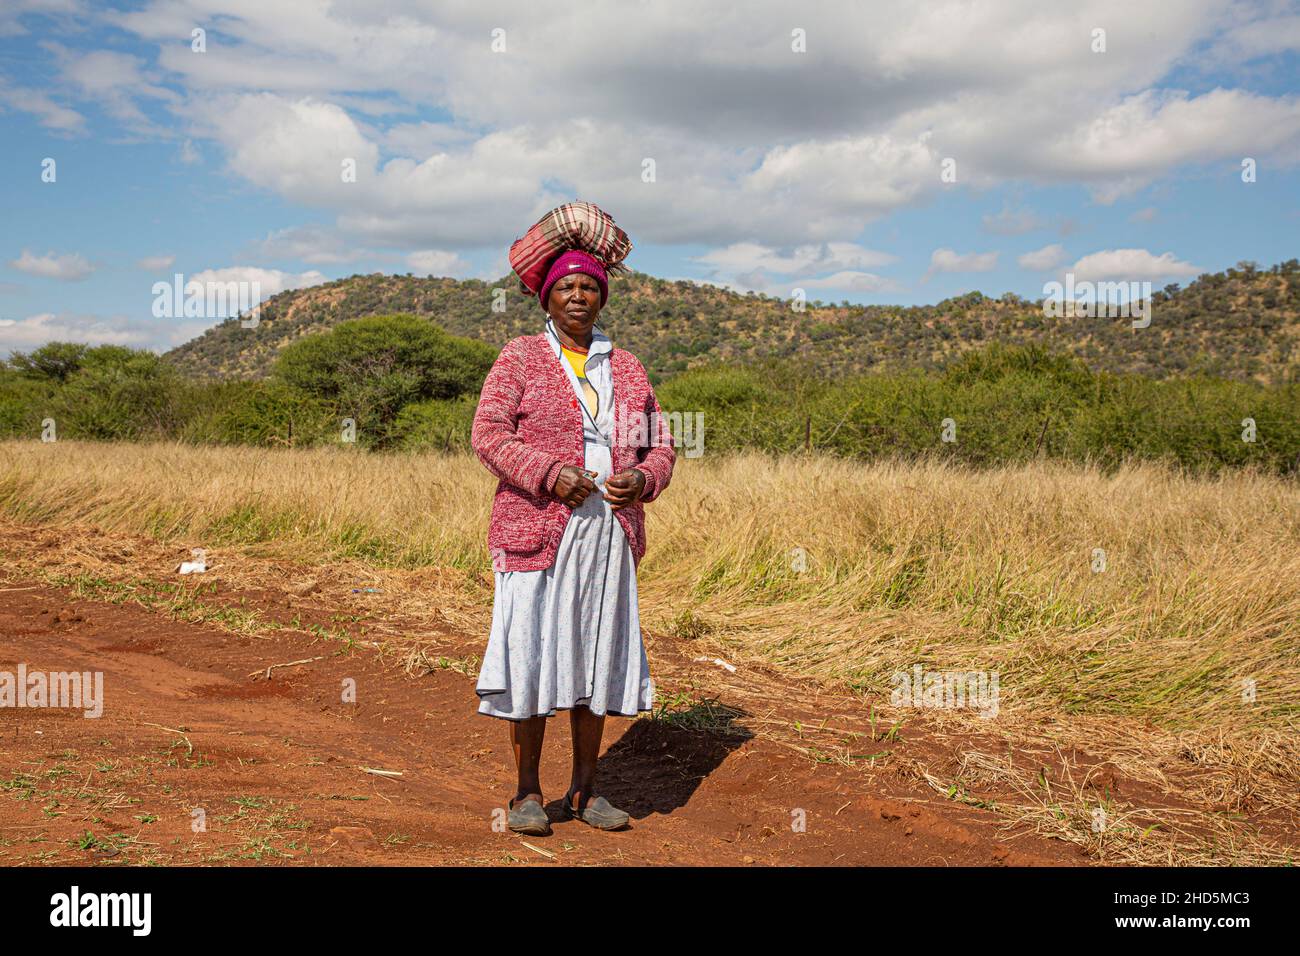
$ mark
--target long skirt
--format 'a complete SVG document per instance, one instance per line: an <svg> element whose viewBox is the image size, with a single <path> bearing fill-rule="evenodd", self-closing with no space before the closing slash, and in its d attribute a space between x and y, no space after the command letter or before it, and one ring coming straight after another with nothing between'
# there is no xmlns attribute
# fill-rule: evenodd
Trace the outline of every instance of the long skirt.
<svg viewBox="0 0 1300 956"><path fill-rule="evenodd" d="M610 506L601 496L611 467L609 447L590 441L584 445L586 468L598 472L597 487L570 516L553 565L541 570L496 572L492 627L475 691L480 698L479 713L512 720L522 720L584 705L597 715L633 716L652 709L654 690L640 629L635 566L627 536Z"/></svg>

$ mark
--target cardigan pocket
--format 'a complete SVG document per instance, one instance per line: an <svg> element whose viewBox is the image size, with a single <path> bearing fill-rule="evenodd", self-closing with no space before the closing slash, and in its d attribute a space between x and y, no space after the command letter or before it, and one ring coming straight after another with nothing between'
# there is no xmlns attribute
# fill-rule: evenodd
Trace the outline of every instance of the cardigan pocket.
<svg viewBox="0 0 1300 956"><path fill-rule="evenodd" d="M547 513L550 501L530 494L503 482L494 498L488 532L488 550L498 549L511 553L527 554L536 552L546 546L552 530L552 521Z"/></svg>

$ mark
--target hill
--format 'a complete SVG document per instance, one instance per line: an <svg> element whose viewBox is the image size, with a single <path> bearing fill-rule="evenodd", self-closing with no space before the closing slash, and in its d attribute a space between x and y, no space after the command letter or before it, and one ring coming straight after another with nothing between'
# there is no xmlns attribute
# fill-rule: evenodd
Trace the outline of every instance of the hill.
<svg viewBox="0 0 1300 956"><path fill-rule="evenodd" d="M995 300L977 291L926 306L857 305L810 302L803 313L793 312L787 300L683 281L669 282L637 271L614 280L602 321L615 343L636 353L656 378L715 361L739 363L770 358L811 359L831 375L893 367L937 367L992 340L1013 344L1038 344L1075 354L1095 370L1138 372L1160 378L1191 372L1276 384L1300 379L1300 263L1295 259L1262 271L1251 262L1154 293L1151 326L1134 330L1130 318L1046 317L1040 304L1009 293ZM514 336L539 331L542 314L535 300L523 298L512 275L495 282L370 274L278 294L265 302L259 326L247 329L231 318L164 356L184 372L199 378L264 378L281 348L290 342L360 316L404 312L426 317L454 334L476 338L498 347ZM494 290L504 290L504 310L493 312Z"/></svg>

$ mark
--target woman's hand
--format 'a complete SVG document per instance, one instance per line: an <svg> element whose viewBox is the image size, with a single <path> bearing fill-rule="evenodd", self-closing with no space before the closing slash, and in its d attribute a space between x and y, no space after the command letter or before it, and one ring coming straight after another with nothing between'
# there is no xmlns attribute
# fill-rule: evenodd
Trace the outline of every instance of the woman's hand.
<svg viewBox="0 0 1300 956"><path fill-rule="evenodd" d="M555 496L573 508L581 506L589 494L596 490L596 485L579 467L571 465L565 465L558 474L553 490Z"/></svg>
<svg viewBox="0 0 1300 956"><path fill-rule="evenodd" d="M628 469L606 479L604 499L611 503L611 509L616 511L637 501L645 489L645 476L639 469Z"/></svg>

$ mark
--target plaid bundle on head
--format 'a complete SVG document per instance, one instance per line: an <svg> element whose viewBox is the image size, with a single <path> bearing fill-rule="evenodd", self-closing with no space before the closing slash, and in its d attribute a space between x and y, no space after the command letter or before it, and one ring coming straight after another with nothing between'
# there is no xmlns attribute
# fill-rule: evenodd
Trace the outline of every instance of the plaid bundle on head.
<svg viewBox="0 0 1300 956"><path fill-rule="evenodd" d="M575 248L595 257L607 271L615 273L628 271L622 261L633 248L628 236L610 216L593 203L576 201L561 205L548 213L512 244L508 256L511 267L520 280L522 292L529 295L538 295L552 263L559 254Z"/></svg>

